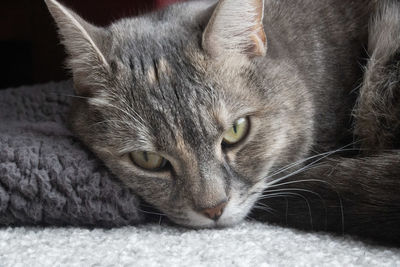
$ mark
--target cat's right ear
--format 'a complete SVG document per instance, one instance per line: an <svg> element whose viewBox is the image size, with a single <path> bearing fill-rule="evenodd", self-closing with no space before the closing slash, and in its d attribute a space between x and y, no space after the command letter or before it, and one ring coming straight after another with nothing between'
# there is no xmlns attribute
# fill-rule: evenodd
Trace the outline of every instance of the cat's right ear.
<svg viewBox="0 0 400 267"><path fill-rule="evenodd" d="M213 57L217 57L225 53L234 54L244 54L250 57L265 55L267 47L266 38L263 25L264 9L264 0L220 0L217 5L203 34L203 39L202 44L204 49Z"/></svg>
<svg viewBox="0 0 400 267"><path fill-rule="evenodd" d="M97 27L85 21L75 13L55 0L44 0L58 27L60 36L69 57L67 62L68 66L72 71L76 92L79 95L87 95L91 94L93 90L102 84L100 80L106 76L110 70L109 64L103 51L105 50L104 45L107 38L107 33L105 29Z"/></svg>

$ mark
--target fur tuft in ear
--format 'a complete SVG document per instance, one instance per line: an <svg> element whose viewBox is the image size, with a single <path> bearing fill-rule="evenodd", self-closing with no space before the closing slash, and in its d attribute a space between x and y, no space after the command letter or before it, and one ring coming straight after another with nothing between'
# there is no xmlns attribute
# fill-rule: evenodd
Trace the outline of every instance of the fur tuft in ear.
<svg viewBox="0 0 400 267"><path fill-rule="evenodd" d="M72 71L76 90L79 95L89 94L88 90L102 84L101 81L109 71L110 67L103 52L105 40L107 40L107 32L102 28L97 27L85 21L75 13L55 0L44 0L49 10L57 24L61 38L69 56L68 61L68 66Z"/></svg>
<svg viewBox="0 0 400 267"><path fill-rule="evenodd" d="M266 37L263 26L264 4L264 0L220 0L203 34L203 48L212 56L216 57L224 53L234 53L245 54L251 57L256 56L264 56L266 52Z"/></svg>

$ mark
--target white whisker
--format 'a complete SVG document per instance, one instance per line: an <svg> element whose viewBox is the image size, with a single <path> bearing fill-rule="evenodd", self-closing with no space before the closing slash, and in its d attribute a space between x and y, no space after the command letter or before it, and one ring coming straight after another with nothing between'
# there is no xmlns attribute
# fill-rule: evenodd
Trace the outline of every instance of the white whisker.
<svg viewBox="0 0 400 267"><path fill-rule="evenodd" d="M353 143L347 145L340 148L339 149L324 153L322 153L323 156L314 161L302 168L290 174L284 176L276 180L271 181L271 182L266 184L267 187L270 187L269 186L279 182L290 177L294 175L302 172L308 168L306 167L310 167L321 161L326 158L336 153L341 152L346 150L343 150L347 147L354 145L357 142L353 142ZM265 179L268 180L274 176L275 176L280 173L281 173L289 168L285 168L284 170L280 171L277 173L275 173L272 175L267 176ZM296 165L289 167L293 167L302 163L301 161L300 163L296 163ZM314 159L317 156L313 156ZM305 161L307 160L303 160L303 163Z"/></svg>
<svg viewBox="0 0 400 267"><path fill-rule="evenodd" d="M309 215L310 219L311 229L314 229L313 222L312 214L311 210L311 206L310 203L306 197L301 194L288 192L283 192L285 193L277 193L274 195L273 196L275 197L279 195L282 196L296 196L302 198L305 202L308 208ZM263 197L259 199L261 200L265 200L263 199L271 198L270 194Z"/></svg>
<svg viewBox="0 0 400 267"><path fill-rule="evenodd" d="M275 187L288 185L305 182L319 182L325 184L329 186L333 192L335 192L338 198L340 206L341 217L342 229L343 234L344 232L344 210L342 198L340 194L335 189L333 185L326 181L321 180L317 179L304 179L300 180L292 181L282 183L280 184L276 184L268 187L271 188L275 188Z"/></svg>
<svg viewBox="0 0 400 267"><path fill-rule="evenodd" d="M105 121L101 121L93 124L88 127L92 127L100 124L110 123L114 123L115 124L120 123L125 125L129 125L127 126L131 125L127 122L123 120L103 120Z"/></svg>
<svg viewBox="0 0 400 267"><path fill-rule="evenodd" d="M146 211L141 209L137 209L140 211L147 214L160 216L164 216L165 218L166 215L161 213L153 212Z"/></svg>
<svg viewBox="0 0 400 267"><path fill-rule="evenodd" d="M264 193L268 193L285 192L295 191L309 193L314 195L318 197L320 200L324 208L325 214L325 226L327 226L327 216L328 212L325 200L324 200L320 194L310 190L297 188L285 188L283 189L275 189L271 190L267 189ZM264 195L262 196L268 196L268 194Z"/></svg>
<svg viewBox="0 0 400 267"><path fill-rule="evenodd" d="M278 212L274 209L265 204L261 203L257 203L253 208L258 209L260 209L276 215L277 213Z"/></svg>

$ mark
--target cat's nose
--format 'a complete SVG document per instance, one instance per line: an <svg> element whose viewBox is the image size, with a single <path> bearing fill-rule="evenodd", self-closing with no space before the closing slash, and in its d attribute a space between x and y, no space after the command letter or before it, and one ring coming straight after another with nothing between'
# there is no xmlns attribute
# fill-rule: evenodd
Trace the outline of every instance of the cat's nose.
<svg viewBox="0 0 400 267"><path fill-rule="evenodd" d="M217 221L221 216L227 204L227 201L223 201L223 202L214 207L210 208L208 208L201 210L201 213L207 217L215 221Z"/></svg>

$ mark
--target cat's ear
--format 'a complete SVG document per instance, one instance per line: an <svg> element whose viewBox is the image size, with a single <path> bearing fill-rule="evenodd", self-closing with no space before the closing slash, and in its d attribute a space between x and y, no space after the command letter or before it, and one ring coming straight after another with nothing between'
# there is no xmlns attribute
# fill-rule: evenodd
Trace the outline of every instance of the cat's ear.
<svg viewBox="0 0 400 267"><path fill-rule="evenodd" d="M87 94L87 91L96 86L93 84L99 84L99 79L108 73L110 68L109 64L104 53L104 44L107 39L107 33L105 29L97 27L87 22L72 11L55 0L44 0L49 10L57 24L62 41L68 53L68 67L72 70L75 86L78 94Z"/></svg>
<svg viewBox="0 0 400 267"><path fill-rule="evenodd" d="M266 37L263 26L264 8L264 0L220 0L216 7L206 28L203 34L203 48L212 56L216 57L224 53L236 53L245 54L251 57L258 56L264 56L267 48Z"/></svg>

